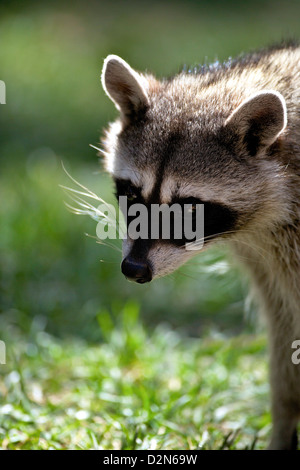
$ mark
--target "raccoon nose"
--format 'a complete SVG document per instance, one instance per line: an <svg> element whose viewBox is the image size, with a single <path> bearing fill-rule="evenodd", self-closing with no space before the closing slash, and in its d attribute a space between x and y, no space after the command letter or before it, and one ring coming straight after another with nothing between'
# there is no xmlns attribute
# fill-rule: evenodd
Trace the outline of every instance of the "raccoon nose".
<svg viewBox="0 0 300 470"><path fill-rule="evenodd" d="M152 271L150 266L148 262L143 261L139 261L128 256L122 261L121 268L122 272L128 280L134 281L138 283L144 283L152 281Z"/></svg>

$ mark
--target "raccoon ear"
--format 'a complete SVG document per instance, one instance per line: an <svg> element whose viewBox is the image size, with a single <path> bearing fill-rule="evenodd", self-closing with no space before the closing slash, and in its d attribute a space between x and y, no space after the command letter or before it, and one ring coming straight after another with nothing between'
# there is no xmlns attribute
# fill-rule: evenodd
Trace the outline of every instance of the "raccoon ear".
<svg viewBox="0 0 300 470"><path fill-rule="evenodd" d="M287 122L287 112L285 100L279 92L273 91L262 91L253 95L242 103L231 115L225 123L225 127L238 138L238 144L252 156L258 154L261 150L265 149L275 142L281 132L285 129Z"/></svg>
<svg viewBox="0 0 300 470"><path fill-rule="evenodd" d="M147 80L130 67L123 59L115 55L109 55L104 62L101 78L103 89L116 106L119 111L126 117L128 117L147 107L149 103L149 100L147 94Z"/></svg>

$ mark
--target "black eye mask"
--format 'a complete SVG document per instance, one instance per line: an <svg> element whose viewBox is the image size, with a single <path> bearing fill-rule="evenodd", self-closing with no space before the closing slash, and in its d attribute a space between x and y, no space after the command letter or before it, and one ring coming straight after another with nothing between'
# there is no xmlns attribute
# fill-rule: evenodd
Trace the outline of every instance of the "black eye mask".
<svg viewBox="0 0 300 470"><path fill-rule="evenodd" d="M117 199L121 196L123 196L127 197L128 203L130 203L137 202L142 203L141 188L139 188L133 185L129 180L117 179L115 181L116 190L115 191L115 195Z"/></svg>

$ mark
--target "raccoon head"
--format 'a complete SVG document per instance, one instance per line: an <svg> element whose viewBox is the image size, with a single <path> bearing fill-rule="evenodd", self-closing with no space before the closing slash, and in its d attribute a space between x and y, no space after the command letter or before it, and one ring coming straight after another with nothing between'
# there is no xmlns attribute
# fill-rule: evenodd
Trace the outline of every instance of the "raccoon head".
<svg viewBox="0 0 300 470"><path fill-rule="evenodd" d="M250 92L235 84L233 76L230 88L226 84L226 76L212 77L182 73L169 80L158 81L151 75L137 73L123 59L111 54L105 60L102 75L102 84L105 91L120 112L120 116L107 130L103 139L105 150L105 165L115 181L117 196L127 196L129 207L133 202L142 204L149 209L154 204L177 204L181 207L187 204L192 212L198 204L204 206L204 247L216 241L238 237L243 233L264 230L279 222L282 212L282 201L280 188L285 184L283 166L278 156L284 140L283 132L286 126L286 104L280 93L268 90ZM159 237L155 239L148 237L133 239L128 235L123 244L122 271L127 278L142 283L171 272L196 254L198 250L189 250L184 236L180 239Z"/></svg>

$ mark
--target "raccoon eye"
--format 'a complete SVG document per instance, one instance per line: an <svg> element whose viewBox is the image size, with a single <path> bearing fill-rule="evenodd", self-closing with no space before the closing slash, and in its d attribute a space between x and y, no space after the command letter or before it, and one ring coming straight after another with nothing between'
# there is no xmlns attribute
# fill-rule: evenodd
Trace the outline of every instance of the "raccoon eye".
<svg viewBox="0 0 300 470"><path fill-rule="evenodd" d="M131 187L129 187L125 192L125 194L124 194L127 198L128 201L131 202L137 199L137 195Z"/></svg>

